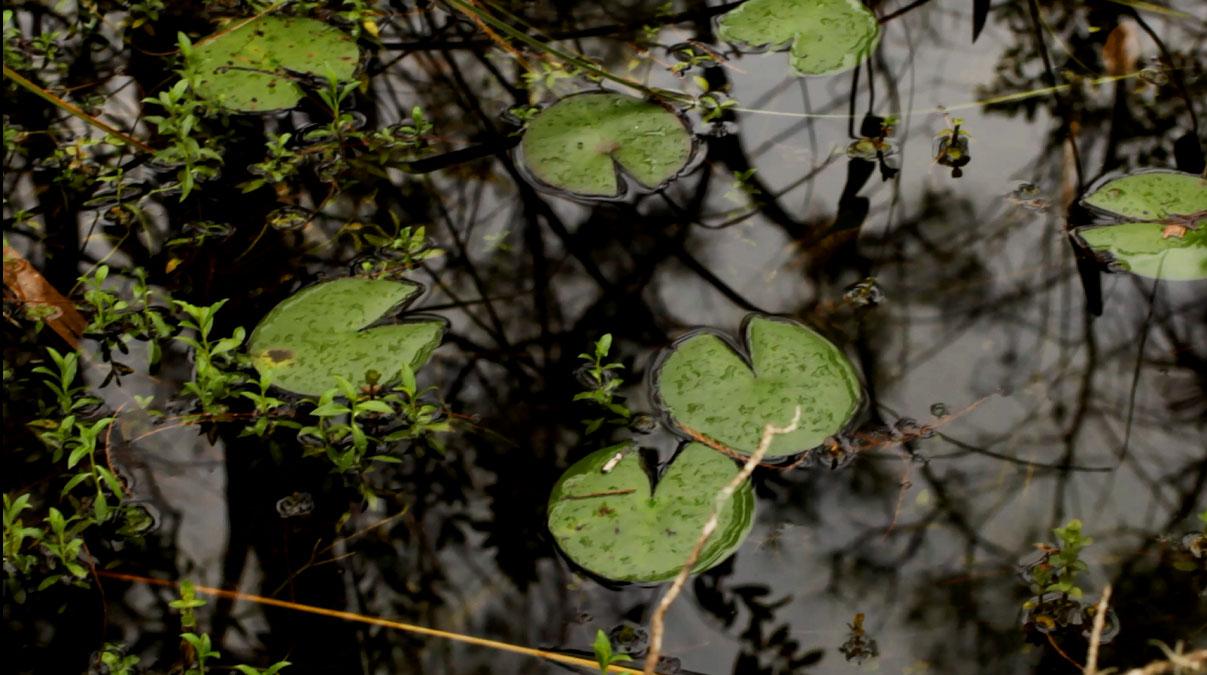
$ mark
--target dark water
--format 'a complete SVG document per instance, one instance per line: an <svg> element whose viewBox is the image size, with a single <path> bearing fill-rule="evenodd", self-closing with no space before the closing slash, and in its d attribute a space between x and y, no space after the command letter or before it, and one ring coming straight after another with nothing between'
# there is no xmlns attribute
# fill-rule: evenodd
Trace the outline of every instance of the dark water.
<svg viewBox="0 0 1207 675"><path fill-rule="evenodd" d="M366 476L382 499L367 509L353 482L331 475L322 461L297 459L287 439L239 438L239 426L181 427L113 446L113 457L163 519L144 546L115 555L120 570L207 584L538 647L589 652L596 629L647 621L661 588L610 587L575 573L558 554L544 524L548 492L566 465L628 432L583 435L576 357L604 332L613 334L631 408L651 409L644 378L659 349L695 326L734 332L751 310L790 316L822 330L851 357L867 386L866 426L960 412L931 438L868 453L843 468L757 472L758 523L734 559L695 579L669 613L665 652L693 672L1078 673L1045 639L1021 628L1028 591L1017 564L1074 516L1093 539L1080 583L1092 601L1109 582L1121 629L1099 661L1122 669L1162 658L1150 640L1207 647L1207 569L1176 570L1171 563L1207 502L1207 289L1202 282L1156 282L1124 274L1101 274L1101 315L1095 317L1065 229L1071 200L1103 174L1153 166L1202 172L1205 12L1194 0L1170 3L1183 14L1140 11L1113 2L1038 3L1046 55L1039 52L1027 2L999 2L973 45L971 4L935 0L885 22L879 49L858 74L799 79L786 73L783 53L738 55L704 74L740 102L730 135L703 134L701 166L661 192L614 203L584 203L534 190L515 169L501 112L517 102L518 68L447 12L389 2L368 91L354 97L369 126L394 123L420 104L437 127L437 151L484 146L483 157L428 173L367 180L326 201L328 185L300 180L292 197L324 214L299 232L260 231L276 202L271 192L239 193L240 166L259 160L263 127L299 128L315 111L238 119L223 174L192 201L151 197L149 231L125 238L115 227L98 228L79 195L48 193L13 171L5 180L7 219L17 207L42 209L46 237L13 232L9 238L61 289L103 255L116 267L146 266L154 283L197 304L229 298L215 332L253 325L277 302L314 279L346 273L359 251L334 235L353 221L423 225L446 254L410 274L429 289L414 307L449 319L450 333L420 377L463 420L446 439L446 454L410 452ZM225 656L265 663L287 656L296 672L555 673L565 669L533 659L243 603L211 603L201 616ZM163 592L107 581L103 591L76 591L62 616L47 601L5 611L20 670L79 672L102 640L125 642L158 671L174 661L176 623ZM583 36L565 42L619 73L634 56L633 30L654 19L655 2L512 3L542 31ZM199 18L175 7L127 50L97 50L72 78L132 81L147 94L171 78L160 58L176 30L206 31ZM1132 22L1144 60L1169 52L1179 84L1085 83L1103 73L1102 45L1118 21ZM844 154L865 113L899 113L895 178L886 181ZM192 366L175 350L158 378L136 374L96 391L115 409L135 393L171 398ZM165 272L166 234L200 218L235 226L232 238L191 248L178 267ZM933 160L935 137L947 126L939 105L963 119L973 157L959 178ZM658 42L714 41L703 11L664 28ZM880 304L860 307L843 300L845 288L869 276L883 293ZM671 57L656 49L649 80L667 88L689 87L666 72ZM1072 86L1008 103L980 105L977 100L1069 82ZM856 613L877 653L861 658L851 640ZM678 441L659 430L639 442L669 458ZM1059 642L1067 655L1084 664L1086 641L1077 636ZM37 129L35 106L5 114ZM114 113L129 115L136 96L115 94ZM14 431L5 464L27 439ZM732 176L755 168L744 192ZM108 369L98 364L87 375L98 386ZM567 78L559 94L591 86ZM126 439L146 430L130 419ZM881 17L905 5L880 3Z"/></svg>

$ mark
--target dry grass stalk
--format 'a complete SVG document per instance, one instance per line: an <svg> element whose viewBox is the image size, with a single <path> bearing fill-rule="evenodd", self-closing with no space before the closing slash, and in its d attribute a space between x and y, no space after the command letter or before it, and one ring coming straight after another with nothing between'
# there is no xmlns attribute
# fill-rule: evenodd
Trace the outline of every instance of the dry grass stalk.
<svg viewBox="0 0 1207 675"><path fill-rule="evenodd" d="M748 457L738 474L717 494L710 514L692 550L672 584L657 606L650 623L650 646L644 664L643 675L654 675L660 655L664 630L665 614L684 586L698 560L703 548L718 526L719 515L723 507L736 491L750 476L768 451L775 436L790 433L796 430L802 412L798 405L792 420L785 427L777 427L771 424L766 425L756 451Z"/></svg>
<svg viewBox="0 0 1207 675"><path fill-rule="evenodd" d="M1097 671L1098 654L1112 590L1109 583L1104 589L1096 608L1085 669L1083 671L1085 675L1095 675Z"/></svg>

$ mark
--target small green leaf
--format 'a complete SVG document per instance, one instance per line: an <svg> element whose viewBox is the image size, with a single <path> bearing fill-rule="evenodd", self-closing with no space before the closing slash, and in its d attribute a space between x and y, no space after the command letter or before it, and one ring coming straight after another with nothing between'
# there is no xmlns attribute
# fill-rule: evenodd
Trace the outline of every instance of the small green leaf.
<svg viewBox="0 0 1207 675"><path fill-rule="evenodd" d="M608 667L612 662L612 645L610 640L603 630L597 629L593 646L599 668L601 673L606 672Z"/></svg>

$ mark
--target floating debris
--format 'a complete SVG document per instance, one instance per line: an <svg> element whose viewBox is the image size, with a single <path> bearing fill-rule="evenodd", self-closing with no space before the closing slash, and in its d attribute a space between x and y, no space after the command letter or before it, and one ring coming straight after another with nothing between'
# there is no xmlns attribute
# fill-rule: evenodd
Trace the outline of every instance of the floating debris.
<svg viewBox="0 0 1207 675"><path fill-rule="evenodd" d="M843 293L843 301L853 307L860 308L878 306L886 296L874 277L868 277L847 287Z"/></svg>
<svg viewBox="0 0 1207 675"><path fill-rule="evenodd" d="M862 665L866 660L879 656L878 646L876 641L867 635L863 626L865 616L863 612L855 614L852 623L848 624L850 631L847 639L839 648L847 661Z"/></svg>
<svg viewBox="0 0 1207 675"><path fill-rule="evenodd" d="M308 515L313 512L314 506L314 502L310 493L304 492L295 492L290 495L282 498L276 502L276 509L281 518L287 518L298 517Z"/></svg>
<svg viewBox="0 0 1207 675"><path fill-rule="evenodd" d="M1027 210L1039 212L1046 211L1051 205L1051 201L1036 184L1029 182L1020 182L1007 196L1008 201Z"/></svg>

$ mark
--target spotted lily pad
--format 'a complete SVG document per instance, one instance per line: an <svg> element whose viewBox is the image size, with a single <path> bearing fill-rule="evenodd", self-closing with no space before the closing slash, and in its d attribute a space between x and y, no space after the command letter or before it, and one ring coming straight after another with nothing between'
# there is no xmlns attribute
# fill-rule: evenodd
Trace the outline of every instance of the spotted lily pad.
<svg viewBox="0 0 1207 675"><path fill-rule="evenodd" d="M743 454L754 453L767 424L783 425L791 420L798 405L802 413L796 431L775 437L765 457L769 460L785 458L817 447L828 437L844 430L862 403L862 389L854 368L838 348L813 330L789 320L751 314L744 323L745 355L724 336L709 330L700 330L680 339L661 355L652 377L653 396L674 428L697 440L707 439Z"/></svg>
<svg viewBox="0 0 1207 675"><path fill-rule="evenodd" d="M293 108L304 94L296 82L297 74L326 78L330 76L342 81L349 80L355 75L359 60L359 51L352 36L320 21L307 18L268 15L236 22L194 46L186 64L196 94L228 110L244 112L261 112Z"/></svg>
<svg viewBox="0 0 1207 675"><path fill-rule="evenodd" d="M631 446L623 446L623 459L613 461L620 448L613 447L594 452L568 468L554 488L549 501L548 525L561 550L578 565L595 574L612 580L637 583L657 583L673 579L685 563L707 520L719 492L740 470L733 460L699 443L689 443L683 447L652 489L639 452ZM719 512L718 527L706 544L693 571L698 573L708 569L735 553L752 527L756 507L753 492L748 481L739 488Z"/></svg>
<svg viewBox="0 0 1207 675"><path fill-rule="evenodd" d="M621 94L606 92L588 92L565 97L543 110L529 122L520 145L523 167L539 184L588 198L613 198L624 195L625 176L645 189L655 189L675 178L687 168L694 151L693 137L681 116L659 104Z"/></svg>
<svg viewBox="0 0 1207 675"><path fill-rule="evenodd" d="M879 38L879 24L875 16L859 0L749 0L719 19L717 34L722 39L738 45L776 50L789 47L791 67L800 75L829 75L852 69L871 53Z"/></svg>
<svg viewBox="0 0 1207 675"><path fill-rule="evenodd" d="M376 371L385 379L392 377L405 365L415 370L424 364L441 340L445 327L443 320L429 318L370 327L390 311L413 300L422 290L421 286L409 282L355 278L344 278L321 283L305 288L279 304L269 312L252 333L248 347L258 371L271 374L273 385L295 393L316 396L335 386L337 375L355 383L363 382L368 371Z"/></svg>
<svg viewBox="0 0 1207 675"><path fill-rule="evenodd" d="M1173 171L1160 170L1140 172L1108 180L1090 191L1082 200L1082 204L1118 221L1113 224L1080 227L1075 230L1076 236L1098 254L1109 258L1111 267L1149 278L1171 280L1207 279L1207 209L1207 180L1195 175Z"/></svg>

